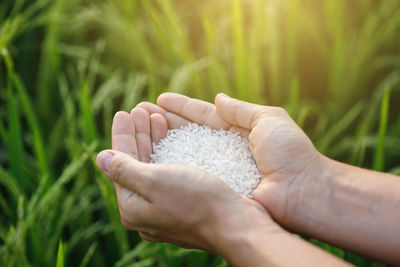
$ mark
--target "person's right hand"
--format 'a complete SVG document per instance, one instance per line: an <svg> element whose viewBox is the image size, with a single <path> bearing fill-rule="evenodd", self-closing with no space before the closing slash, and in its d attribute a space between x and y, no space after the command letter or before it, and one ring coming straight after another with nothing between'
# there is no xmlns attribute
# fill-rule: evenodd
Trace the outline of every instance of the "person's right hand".
<svg viewBox="0 0 400 267"><path fill-rule="evenodd" d="M278 107L264 106L248 103L231 98L223 94L217 95L213 104L173 93L165 93L160 95L157 101L158 106L147 102L141 103L137 106L146 109L150 114L159 113L166 118L169 128L178 128L190 121L209 126L215 129L224 129L239 132L241 136L248 138L251 150L263 179L253 193L253 197L265 207L277 222L291 229L296 222L296 207L300 202L301 194L303 187L314 183L312 174L318 171L324 157L316 150L309 139L290 117L284 109Z"/></svg>

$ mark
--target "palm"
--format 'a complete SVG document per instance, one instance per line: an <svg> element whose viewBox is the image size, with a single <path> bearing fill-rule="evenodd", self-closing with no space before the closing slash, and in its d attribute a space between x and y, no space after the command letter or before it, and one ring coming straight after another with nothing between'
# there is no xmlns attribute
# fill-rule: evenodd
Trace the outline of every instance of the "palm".
<svg viewBox="0 0 400 267"><path fill-rule="evenodd" d="M205 125L217 129L221 128L237 132L242 136L248 138L252 152L263 179L253 194L254 198L262 204L271 214L276 219L280 221L284 220L286 210L296 203L289 203L289 195L297 192L291 192L291 183L303 181L295 178L305 176L305 167L315 159L317 154L310 140L283 109L274 107L266 107L266 112L260 112L260 116L255 120L249 120L248 109L241 112L235 112L236 118L225 114L221 115L214 104L187 97L182 95L168 93L160 96L158 100L158 106L147 102L139 104L138 107L145 109L151 114L158 113L165 117L169 128L178 128L186 124L190 121ZM246 103L252 107L262 107ZM229 122L221 117L229 117ZM301 186L296 186L295 188L301 188Z"/></svg>
<svg viewBox="0 0 400 267"><path fill-rule="evenodd" d="M217 223L227 227L225 222L232 221L236 229L236 222L242 222L237 217L241 216L249 210L262 210L264 214L264 219L271 219L258 202L243 198L217 177L190 167L185 167L173 165L160 165L152 167L143 167L149 164L136 165L137 163L130 165L129 174L123 178L122 162L127 166L132 163L129 158L126 154L141 161L148 162L152 151L152 142L157 142L166 135L168 123L177 127L187 122L187 120L177 115L168 115L161 108L147 104L141 104L148 107L149 111L139 107L134 108L131 113L119 112L114 117L112 128L112 136L113 150L123 152L124 157L129 159L121 162L121 154L119 159L121 163L114 163L115 167L110 172L110 177L117 177L114 184L120 210L121 220L125 227L139 231L143 239L150 241L167 242L190 248L199 248L205 250L210 250L215 242L211 240L209 233ZM210 219L210 210L219 210L211 213L220 215ZM104 163L98 161L98 165L104 170ZM151 108L155 108L159 112L150 112ZM232 208L241 212L231 213Z"/></svg>
<svg viewBox="0 0 400 267"><path fill-rule="evenodd" d="M262 181L252 195L268 209L273 217L284 224L285 216L290 208L296 205L296 196L306 175L307 170L304 166L309 166L315 159L317 154L311 142L298 126L294 123L286 113L284 112L275 116L267 116L259 121L251 131L249 138L249 143L258 167L262 175ZM300 186L290 187L295 183ZM289 198L289 195L294 197Z"/></svg>
<svg viewBox="0 0 400 267"><path fill-rule="evenodd" d="M195 112L191 115L192 109L184 109L182 116L170 112L156 105L149 103L142 103L132 110L130 114L123 112L118 112L114 117L112 129L112 137L113 149L127 154L134 158L144 162L149 162L152 151L152 142L156 142L165 137L168 128L178 128L188 123L189 120L208 125L215 128L227 128L240 132L244 136L248 136L249 131L241 128L232 126L223 120L215 113L215 109L208 110L211 104L203 105L205 102L199 101L194 104L199 104L198 108L204 112L201 113ZM207 194L220 196L224 193L226 199L233 201L239 199L243 200L228 187L218 179L213 180L213 176L206 177L196 170L189 168L177 169L172 176L168 178L168 186L176 188L180 187L181 195L168 199L174 203L163 200L164 210L168 213L169 207L174 207L181 212L185 213L185 207L192 207L198 204L196 200L199 195L204 196ZM116 183L114 183L118 200L118 203L129 203L133 206L144 205L148 205L147 200L143 196ZM161 239L157 238L150 232L144 228L139 230L142 237L146 240L155 241L165 241L185 246L193 247L193 242L179 242L172 237L165 236ZM180 202L175 199L181 199L183 194L188 191L191 196L186 196L185 199L192 200L193 204L184 202L184 206L180 208ZM262 209L259 203L251 200L245 200L246 203L256 209ZM190 183L182 183L185 179L180 177L189 177L187 172L191 172L190 177ZM197 182L199 185L193 190L193 183ZM173 215L167 214L169 219L174 219ZM124 223L129 226L129 220L123 220ZM198 114L202 114L196 120L195 116ZM206 192L200 192L203 188ZM194 246L201 248L198 244ZM185 189L185 185L190 187ZM125 210L121 210L122 215ZM160 211L155 212L160 215ZM169 222L164 220L164 224ZM186 113L187 117L183 117Z"/></svg>

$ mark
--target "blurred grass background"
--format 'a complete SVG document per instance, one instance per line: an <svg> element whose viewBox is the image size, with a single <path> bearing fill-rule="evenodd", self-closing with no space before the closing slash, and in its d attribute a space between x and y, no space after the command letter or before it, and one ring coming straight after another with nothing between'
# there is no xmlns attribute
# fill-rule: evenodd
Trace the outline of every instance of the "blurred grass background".
<svg viewBox="0 0 400 267"><path fill-rule="evenodd" d="M202 252L182 249L168 244L142 242L136 232L128 232L121 226L112 185L95 167L94 160L96 151L110 146L110 128L113 115L117 110L129 110L142 100L154 101L161 92L172 91L211 101L217 92L223 92L244 100L263 104L284 106L324 155L358 166L400 174L400 2L396 0L377 1L371 0L348 1L344 0L226 0L222 1L166 0L135 1L131 0L4 0L0 4L0 266L193 266L228 266L222 259ZM309 241L360 267L382 265L311 239Z"/></svg>

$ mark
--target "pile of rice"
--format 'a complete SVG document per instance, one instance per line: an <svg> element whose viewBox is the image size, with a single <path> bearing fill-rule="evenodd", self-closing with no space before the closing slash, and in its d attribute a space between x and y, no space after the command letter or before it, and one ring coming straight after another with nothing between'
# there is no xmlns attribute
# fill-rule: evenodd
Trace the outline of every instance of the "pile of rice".
<svg viewBox="0 0 400 267"><path fill-rule="evenodd" d="M238 135L226 130L215 130L205 126L201 126L195 123L189 123L187 126L176 129L168 130L166 137L158 143L153 143L153 153L150 157L153 163L169 164L173 163L178 164L182 164L199 168L207 171L215 175L220 178L228 184L236 191L247 197L251 198L251 192L258 184L260 180L260 175L249 148L248 140Z"/></svg>

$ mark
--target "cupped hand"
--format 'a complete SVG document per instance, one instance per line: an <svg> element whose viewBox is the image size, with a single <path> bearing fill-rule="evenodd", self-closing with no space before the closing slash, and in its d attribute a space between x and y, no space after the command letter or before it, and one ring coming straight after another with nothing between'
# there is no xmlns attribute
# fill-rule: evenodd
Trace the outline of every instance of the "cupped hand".
<svg viewBox="0 0 400 267"><path fill-rule="evenodd" d="M113 150L105 150L98 155L97 162L98 166L114 183L116 191L121 219L126 228L139 231L142 237L148 241L156 241L173 243L183 247L196 248L218 253L224 246L220 243L229 235L256 223L259 225L275 227L272 220L260 204L239 195L217 177L199 169L178 165L164 165L148 163L150 154L152 150L151 141L156 142L165 136L167 129L167 122L164 115L158 114L149 114L144 108L134 108L131 113L119 112L114 116L112 131Z"/></svg>
<svg viewBox="0 0 400 267"><path fill-rule="evenodd" d="M253 193L253 198L264 206L276 221L290 229L295 223L297 206L300 200L303 187L312 184L312 173L315 172L321 162L322 157L317 151L309 139L290 117L286 111L279 107L263 106L240 101L221 94L217 95L214 104L172 93L166 93L159 96L156 105L146 102L141 103L137 106L144 109L150 114L163 115L168 124L168 128L178 128L190 121L209 126L216 129L221 128L235 132L239 132L241 136L248 138L251 151L262 176L262 180Z"/></svg>

